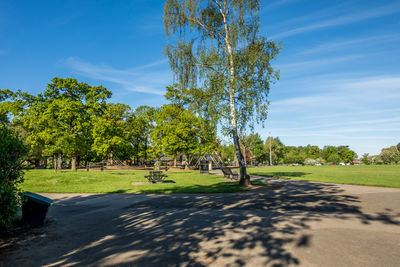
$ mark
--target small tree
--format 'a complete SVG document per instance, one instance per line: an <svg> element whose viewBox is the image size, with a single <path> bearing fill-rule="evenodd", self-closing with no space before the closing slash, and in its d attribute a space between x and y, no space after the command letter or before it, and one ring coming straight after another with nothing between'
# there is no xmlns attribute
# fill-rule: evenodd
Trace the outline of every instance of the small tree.
<svg viewBox="0 0 400 267"><path fill-rule="evenodd" d="M382 149L380 155L379 155L384 164L396 164L400 162L400 153L397 148L396 146L390 146L390 147Z"/></svg>
<svg viewBox="0 0 400 267"><path fill-rule="evenodd" d="M272 160L272 164L277 164L283 160L285 150L290 149L290 147L285 147L284 145L278 137L275 138L269 137L265 140L264 148L266 152L267 162L269 163L270 156ZM271 157L270 155L270 150L271 151ZM296 161L295 159L293 163ZM295 149L294 146L293 149Z"/></svg>
<svg viewBox="0 0 400 267"><path fill-rule="evenodd" d="M8 229L11 225L21 204L21 192L18 187L19 184L23 182L23 173L21 165L22 158L26 152L26 149L22 142L18 139L16 135L4 126L0 126L0 131L0 231L2 232Z"/></svg>
<svg viewBox="0 0 400 267"><path fill-rule="evenodd" d="M361 162L362 161L365 165L369 165L370 164L370 160L369 153L364 153L362 156Z"/></svg>

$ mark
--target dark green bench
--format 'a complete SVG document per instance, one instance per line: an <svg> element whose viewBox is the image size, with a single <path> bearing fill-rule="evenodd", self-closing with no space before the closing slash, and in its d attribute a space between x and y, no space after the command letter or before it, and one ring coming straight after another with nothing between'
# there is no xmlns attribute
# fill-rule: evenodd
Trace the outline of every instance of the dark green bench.
<svg viewBox="0 0 400 267"><path fill-rule="evenodd" d="M224 177L232 179L237 179L239 178L239 174L235 172L232 171L232 169L226 167L222 167L221 169L224 175Z"/></svg>
<svg viewBox="0 0 400 267"><path fill-rule="evenodd" d="M162 171L151 171L150 170L149 175L146 175L143 177L147 178L150 183L154 183L163 182L163 180L165 177L169 177L167 175L162 173Z"/></svg>

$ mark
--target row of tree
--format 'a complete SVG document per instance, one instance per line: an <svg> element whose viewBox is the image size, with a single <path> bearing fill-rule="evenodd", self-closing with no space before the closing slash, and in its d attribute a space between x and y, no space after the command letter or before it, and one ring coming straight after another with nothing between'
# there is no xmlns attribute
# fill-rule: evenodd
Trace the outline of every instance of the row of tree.
<svg viewBox="0 0 400 267"><path fill-rule="evenodd" d="M330 164L348 163L352 164L355 158L357 158L357 154L347 146L325 146L322 149L315 145L299 146L285 146L278 137L274 138L270 137L263 141L258 133L246 135L241 135L241 147L243 155L247 164L257 165L260 164L270 164L274 165L281 164L306 164L310 165L332 163ZM232 145L227 145L221 150L223 159L228 162L234 159L233 151L234 149Z"/></svg>
<svg viewBox="0 0 400 267"><path fill-rule="evenodd" d="M400 144L399 142L396 146L392 146L385 148L382 149L380 154L378 155L373 155L371 156L367 153L362 155L362 161L363 163L368 165L377 164L400 164Z"/></svg>
<svg viewBox="0 0 400 267"><path fill-rule="evenodd" d="M217 138L216 124L191 111L184 100L180 96L178 85L167 87L166 97L171 103L158 107L140 106L133 110L128 105L109 102L112 92L101 86L91 86L71 78L54 78L44 91L36 96L19 91L0 90L0 113L1 123L16 131L29 149L27 160L34 166L53 166L60 171L63 162L68 161L72 170L76 170L78 166L85 166L90 162L96 162L107 160L111 165L115 161L127 161L138 166L163 155L169 156L177 161L182 155L187 159L194 154L218 154L225 163L238 162L234 145L222 145ZM269 138L263 141L258 133L252 134L240 134L240 149L246 164L305 164L351 162L358 156L346 146L327 146L321 149L317 146L286 146L277 138Z"/></svg>
<svg viewBox="0 0 400 267"><path fill-rule="evenodd" d="M63 162L67 159L70 163L71 169L76 170L77 166L106 159L112 164L114 160L126 160L131 161L135 164L140 164L164 154L171 155L176 159L180 155L187 155L198 152L200 139L204 153L216 148L216 133L214 125L179 105L173 103L165 105L159 108L146 106L140 106L133 111L128 105L108 102L112 92L101 86L91 86L71 78L54 78L48 85L44 92L37 95L31 95L20 91L0 90L0 113L1 123L16 131L29 149L28 161L35 166L47 165L49 159L53 160L52 164L56 169L61 170ZM166 91L171 92L173 87L168 87Z"/></svg>

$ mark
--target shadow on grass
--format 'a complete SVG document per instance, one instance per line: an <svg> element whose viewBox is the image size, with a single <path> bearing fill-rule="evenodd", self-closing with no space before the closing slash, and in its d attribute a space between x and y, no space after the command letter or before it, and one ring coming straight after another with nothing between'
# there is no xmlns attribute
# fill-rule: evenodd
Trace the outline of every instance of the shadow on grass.
<svg viewBox="0 0 400 267"><path fill-rule="evenodd" d="M108 194L120 194L125 193L129 190L124 190L120 189L121 190L110 191L106 193Z"/></svg>
<svg viewBox="0 0 400 267"><path fill-rule="evenodd" d="M267 177L276 177L278 178L283 177L300 177L305 176L312 173L300 172L255 172L250 174L255 175Z"/></svg>
<svg viewBox="0 0 400 267"><path fill-rule="evenodd" d="M133 195L127 194L115 195L94 195L86 197L66 197L57 201L53 208L52 216L59 219L43 238L34 242L27 240L21 244L21 250L8 255L4 265L11 266L23 266L33 262L39 266L45 265L110 266L116 265L137 266L203 266L216 265L285 266L302 264L301 259L292 254L287 248L291 246L304 247L311 246L313 236L302 233L312 224L326 218L358 221L366 224L377 221L389 224L399 225L398 216L387 213L367 214L362 211L357 196L346 195L342 189L336 185L303 182L303 180L275 190L266 190L260 193L212 194ZM206 187L211 191L231 188L237 190L236 183L222 183L212 186L175 186L174 192L187 192L204 191Z"/></svg>
<svg viewBox="0 0 400 267"><path fill-rule="evenodd" d="M138 174L136 173L122 172L108 172L110 174L115 175L119 175L134 176Z"/></svg>

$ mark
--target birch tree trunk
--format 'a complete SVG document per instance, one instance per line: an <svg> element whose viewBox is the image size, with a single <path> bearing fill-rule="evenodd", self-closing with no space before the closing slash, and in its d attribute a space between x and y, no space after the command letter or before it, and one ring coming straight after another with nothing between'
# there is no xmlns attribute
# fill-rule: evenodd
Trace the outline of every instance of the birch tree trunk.
<svg viewBox="0 0 400 267"><path fill-rule="evenodd" d="M229 40L229 29L227 24L226 15L222 10L220 10L223 17L224 24L225 30L225 42L227 47L227 51L229 56L230 78L230 88L229 92L230 108L230 120L236 156L239 164L240 170L240 180L239 184L244 187L249 186L250 182L246 172L246 167L244 162L242 152L241 154L240 144L237 127L236 113L235 100L236 83L235 76L235 67L233 58L233 54L232 47Z"/></svg>
<svg viewBox="0 0 400 267"><path fill-rule="evenodd" d="M54 154L53 157L53 168L56 173L57 171L57 161L56 154Z"/></svg>
<svg viewBox="0 0 400 267"><path fill-rule="evenodd" d="M76 166L77 160L77 158L74 154L71 159L71 171L75 171L77 170Z"/></svg>
<svg viewBox="0 0 400 267"><path fill-rule="evenodd" d="M62 153L60 152L58 153L57 168L57 172L61 173L62 167Z"/></svg>

